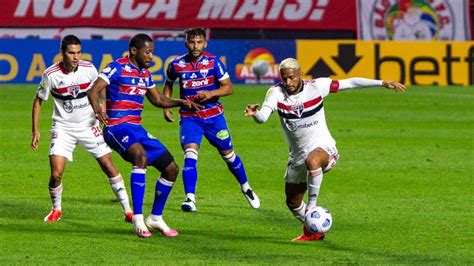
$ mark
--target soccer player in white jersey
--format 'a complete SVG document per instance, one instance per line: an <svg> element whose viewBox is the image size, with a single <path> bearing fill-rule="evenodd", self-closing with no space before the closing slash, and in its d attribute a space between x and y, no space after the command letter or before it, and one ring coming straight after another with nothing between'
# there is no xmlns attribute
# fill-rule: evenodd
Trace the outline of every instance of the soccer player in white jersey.
<svg viewBox="0 0 474 266"><path fill-rule="evenodd" d="M260 109L258 104L249 104L245 111L245 116L252 116L257 123L265 123L273 111L278 112L282 128L290 151L287 169L285 175L285 190L287 207L299 221L304 222L305 212L310 209L316 207L318 197L324 173L332 169L335 165L339 157L335 141L327 128L323 104L323 99L331 93L348 89L379 86L404 92L405 86L398 82L377 80L361 78L352 78L340 80L332 80L328 78L319 78L311 80L303 80L301 67L297 60L292 58L287 58L281 62L279 67L281 79L281 83L275 85L270 88ZM291 241L301 241L320 240L324 239L324 233L312 234L303 227L304 233ZM306 205L303 199L306 190L308 190L308 200Z"/></svg>
<svg viewBox="0 0 474 266"><path fill-rule="evenodd" d="M102 131L86 96L90 85L96 78L98 74L92 63L81 60L81 42L75 35L67 35L62 39L60 51L62 56L62 61L54 64L45 70L35 98L33 102L32 115L32 139L31 146L34 151L38 149L40 140L39 123L42 102L48 100L50 92L54 102L54 109L52 117L51 140L49 153L50 167L49 193L52 201L52 211L44 218L44 222L56 222L62 218L62 193L63 189L62 178L67 161L73 161L73 151L77 144L81 144L96 159L104 173L108 176L110 185L122 207L127 222L132 222L133 214L129 204L129 200L122 177L113 164L111 157L111 150L104 141Z"/></svg>

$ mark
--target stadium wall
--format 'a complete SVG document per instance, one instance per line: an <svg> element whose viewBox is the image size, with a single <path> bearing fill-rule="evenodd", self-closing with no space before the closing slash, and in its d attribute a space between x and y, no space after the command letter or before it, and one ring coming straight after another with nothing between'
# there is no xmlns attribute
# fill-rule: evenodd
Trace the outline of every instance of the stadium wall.
<svg viewBox="0 0 474 266"><path fill-rule="evenodd" d="M279 81L278 63L286 57L296 57L301 63L306 78L327 77L338 79L356 76L389 80L399 80L408 85L474 85L474 42L386 42L382 41L326 40L210 40L208 50L212 53L219 55L227 67L233 82L239 84L272 84ZM21 39L0 39L0 83L39 83L43 72L49 65L60 60L59 49L59 40ZM84 40L83 45L83 59L93 62L100 71L113 60L127 54L128 41ZM156 41L155 46L155 60L150 69L156 82L161 84L164 80L164 71L167 64L173 57L186 53L183 41ZM257 77L258 71L264 74Z"/></svg>

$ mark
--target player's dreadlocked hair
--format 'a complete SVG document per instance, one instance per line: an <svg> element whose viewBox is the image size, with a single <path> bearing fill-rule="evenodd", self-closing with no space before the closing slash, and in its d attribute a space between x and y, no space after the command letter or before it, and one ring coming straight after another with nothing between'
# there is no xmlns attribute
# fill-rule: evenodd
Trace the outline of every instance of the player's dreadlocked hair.
<svg viewBox="0 0 474 266"><path fill-rule="evenodd" d="M68 45L81 45L81 41L80 40L77 36L73 35L68 35L64 37L63 38L61 42L61 48L60 46L61 51L66 51Z"/></svg>
<svg viewBox="0 0 474 266"><path fill-rule="evenodd" d="M129 52L133 46L134 47L137 49L140 49L144 47L145 46L145 42L153 42L152 38L148 35L143 33L138 33L140 34L136 34L130 41L129 46Z"/></svg>
<svg viewBox="0 0 474 266"><path fill-rule="evenodd" d="M185 40L188 40L194 37L195 36L202 36L205 40L206 38L206 31L202 28L188 28L190 29L186 29L184 33L185 33Z"/></svg>

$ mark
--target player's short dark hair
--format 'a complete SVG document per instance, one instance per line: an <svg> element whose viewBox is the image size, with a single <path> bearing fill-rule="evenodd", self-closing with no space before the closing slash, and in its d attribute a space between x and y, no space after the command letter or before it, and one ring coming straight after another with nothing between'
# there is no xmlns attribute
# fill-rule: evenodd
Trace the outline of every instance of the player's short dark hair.
<svg viewBox="0 0 474 266"><path fill-rule="evenodd" d="M190 29L186 29L184 33L185 33L185 40L188 40L196 36L202 36L205 40L206 38L206 33L205 29L201 28L188 28Z"/></svg>
<svg viewBox="0 0 474 266"><path fill-rule="evenodd" d="M66 51L68 45L81 45L81 41L80 40L77 36L73 35L67 35L62 39L61 44L61 48L60 46L61 51Z"/></svg>
<svg viewBox="0 0 474 266"><path fill-rule="evenodd" d="M144 47L146 42L153 42L153 40L149 35L142 33L138 33L140 34L137 34L130 40L129 45L129 52L133 46L134 47L138 49L140 49Z"/></svg>

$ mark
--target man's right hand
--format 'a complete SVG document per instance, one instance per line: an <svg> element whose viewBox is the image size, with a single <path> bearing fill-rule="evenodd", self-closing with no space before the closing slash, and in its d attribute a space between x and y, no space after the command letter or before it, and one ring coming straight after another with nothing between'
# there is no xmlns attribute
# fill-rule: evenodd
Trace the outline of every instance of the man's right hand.
<svg viewBox="0 0 474 266"><path fill-rule="evenodd" d="M174 122L173 114L174 114L171 108L163 108L164 119L168 122Z"/></svg>
<svg viewBox="0 0 474 266"><path fill-rule="evenodd" d="M253 116L257 113L258 109L261 106L258 104L248 104L244 113L246 117L247 116Z"/></svg>
<svg viewBox="0 0 474 266"><path fill-rule="evenodd" d="M107 122L108 118L107 113L102 111L102 108L99 108L101 109L97 112L96 113L96 117L99 121L101 123L105 126L107 126Z"/></svg>
<svg viewBox="0 0 474 266"><path fill-rule="evenodd" d="M32 148L35 152L38 149L40 137L40 133L38 131L34 131L36 132L33 132L33 135L31 145Z"/></svg>

